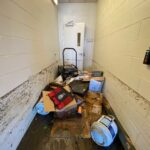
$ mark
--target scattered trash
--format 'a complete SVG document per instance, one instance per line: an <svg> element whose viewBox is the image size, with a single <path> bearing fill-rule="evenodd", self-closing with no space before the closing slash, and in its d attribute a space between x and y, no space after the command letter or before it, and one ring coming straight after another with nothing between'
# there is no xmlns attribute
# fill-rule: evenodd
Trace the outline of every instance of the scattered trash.
<svg viewBox="0 0 150 150"><path fill-rule="evenodd" d="M61 118L61 120L57 119L55 121L52 129L50 135L52 137L61 138L59 137L64 138L69 138L73 136L74 137L79 137L79 136L81 133L81 129L82 121L78 121L83 119L81 118L77 118L78 117L74 118L67 118L62 120Z"/></svg>
<svg viewBox="0 0 150 150"><path fill-rule="evenodd" d="M101 71L92 71L92 72L91 76L94 77L102 77L103 76L103 72Z"/></svg>
<svg viewBox="0 0 150 150"><path fill-rule="evenodd" d="M86 102L93 105L94 104L102 105L103 98L103 94L101 93L97 93L89 91L88 92L86 96L85 95L86 101Z"/></svg>
<svg viewBox="0 0 150 150"><path fill-rule="evenodd" d="M48 95L50 93L47 91L43 91L43 95L44 111L47 112L55 112L55 116L59 118L68 117L75 113L77 108L77 103L75 99L71 100L73 101L71 102L62 109L60 109L60 110L56 108L53 102Z"/></svg>
<svg viewBox="0 0 150 150"><path fill-rule="evenodd" d="M90 138L91 137L90 132L90 126L88 121L84 121L86 122L83 124L81 137L84 138Z"/></svg>
<svg viewBox="0 0 150 150"><path fill-rule="evenodd" d="M73 96L67 91L63 88L59 87L50 92L49 93L48 95L54 103L57 109L61 109L65 107L67 105L73 100Z"/></svg>
<svg viewBox="0 0 150 150"><path fill-rule="evenodd" d="M95 143L101 146L106 147L110 146L113 142L117 134L118 130L116 123L114 121L114 117L110 116L112 117L104 115L98 120L98 121L93 123L91 127L91 136Z"/></svg>
<svg viewBox="0 0 150 150"><path fill-rule="evenodd" d="M83 105L81 104L85 103L85 99L84 99L81 97L77 95L75 95L76 103L77 101L78 106Z"/></svg>
<svg viewBox="0 0 150 150"><path fill-rule="evenodd" d="M66 85L68 85L76 79L74 78L67 78L65 82L66 82Z"/></svg>
<svg viewBox="0 0 150 150"><path fill-rule="evenodd" d="M104 81L105 78L103 76L103 72L99 71L93 71L92 73L87 71L82 71L84 72L80 72L80 74L74 79L76 80L80 80L81 82L81 80L85 82L88 82L93 79L93 80L100 81Z"/></svg>
<svg viewBox="0 0 150 150"><path fill-rule="evenodd" d="M77 80L89 82L91 78L91 73L90 73L87 71L82 71L84 72L80 72L80 74L74 79Z"/></svg>
<svg viewBox="0 0 150 150"><path fill-rule="evenodd" d="M104 82L105 78L103 77L91 77L91 80L95 80L100 82Z"/></svg>
<svg viewBox="0 0 150 150"><path fill-rule="evenodd" d="M55 112L56 111L54 103L52 101L48 95L49 93L49 91L43 91L43 99L44 107L44 111L49 113L50 112Z"/></svg>
<svg viewBox="0 0 150 150"><path fill-rule="evenodd" d="M63 87L67 92L71 93L72 92L70 87L67 85Z"/></svg>
<svg viewBox="0 0 150 150"><path fill-rule="evenodd" d="M63 79L61 75L59 76L55 79L55 82L59 84L63 84Z"/></svg>
<svg viewBox="0 0 150 150"><path fill-rule="evenodd" d="M91 79L93 80L90 80L89 90L95 92L102 92L103 82L104 81L100 82L98 81Z"/></svg>
<svg viewBox="0 0 150 150"><path fill-rule="evenodd" d="M50 91L51 91L59 87L61 87L62 89L63 85L55 82L51 82L49 85L51 89Z"/></svg>
<svg viewBox="0 0 150 150"><path fill-rule="evenodd" d="M68 117L73 116L76 114L77 110L77 104L75 99L66 106L62 109L60 110L56 109L55 117L56 116L58 118L63 118L63 119Z"/></svg>
<svg viewBox="0 0 150 150"><path fill-rule="evenodd" d="M82 116L82 112L83 114L82 110L83 111L81 106L79 106L77 111L78 115Z"/></svg>
<svg viewBox="0 0 150 150"><path fill-rule="evenodd" d="M90 83L85 83L81 81L74 80L74 81L70 83L70 87L71 87L73 93L76 94L83 96L85 95L88 90L89 84Z"/></svg>
<svg viewBox="0 0 150 150"><path fill-rule="evenodd" d="M70 133L74 132L78 132L78 135L83 138L90 138L92 134L90 134L91 124L93 128L93 130L96 124L92 124L100 118L102 114L102 110L103 94L101 93L104 81L103 72L99 71L87 72L89 71L82 71L84 72L80 72L78 76L76 77L75 77L68 75L65 81L63 76L60 75L54 82L51 82L46 90L42 92L42 97L38 104L36 105L36 109L38 113L42 115L53 114L54 119L55 117L54 124L54 131L53 129L51 133L55 135L57 131L62 132L66 132L69 136L69 131ZM60 119L62 120L62 124L57 124L55 120ZM73 119L77 121L75 122L70 121L67 119ZM80 126L79 130L76 126ZM77 131L72 131L73 129ZM94 134L92 135L95 135L95 131Z"/></svg>
<svg viewBox="0 0 150 150"><path fill-rule="evenodd" d="M103 98L103 94L99 93L91 92L89 91L85 97L86 101L86 108L88 116L87 121L88 119L90 126L93 122L97 121L102 114L102 106Z"/></svg>

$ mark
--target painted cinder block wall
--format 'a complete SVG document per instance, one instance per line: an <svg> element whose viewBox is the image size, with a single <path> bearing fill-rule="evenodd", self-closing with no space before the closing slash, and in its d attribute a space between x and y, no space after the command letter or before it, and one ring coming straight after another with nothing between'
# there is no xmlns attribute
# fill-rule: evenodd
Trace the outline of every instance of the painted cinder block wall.
<svg viewBox="0 0 150 150"><path fill-rule="evenodd" d="M99 0L97 4L97 21L96 34L95 49L93 61L93 68L98 69L104 70L106 79L104 93L122 124L125 129L129 135L131 139L137 150L149 150L150 144L150 90L150 67L143 64L145 52L150 46L150 1L148 0Z"/></svg>
<svg viewBox="0 0 150 150"><path fill-rule="evenodd" d="M58 29L58 25L57 8L50 0L0 0L0 149L3 150L16 149L16 148L27 129L31 122L35 114L33 107L39 96L42 90L50 81L54 79L59 59Z"/></svg>

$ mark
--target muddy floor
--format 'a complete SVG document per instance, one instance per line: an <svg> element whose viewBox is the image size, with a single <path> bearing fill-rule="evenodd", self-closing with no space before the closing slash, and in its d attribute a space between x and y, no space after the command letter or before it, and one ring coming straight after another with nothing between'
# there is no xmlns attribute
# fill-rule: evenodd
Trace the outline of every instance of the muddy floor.
<svg viewBox="0 0 150 150"><path fill-rule="evenodd" d="M99 146L98 146L89 138L83 138L82 135L83 134L82 127L83 129L81 118L77 116L69 119L63 119L65 120L55 119L54 121L51 113L50 115L45 117L37 115L36 116L33 121L27 132L18 147L18 150L124 150L120 142L118 137L117 136L114 142L111 146L107 148L103 148Z"/></svg>

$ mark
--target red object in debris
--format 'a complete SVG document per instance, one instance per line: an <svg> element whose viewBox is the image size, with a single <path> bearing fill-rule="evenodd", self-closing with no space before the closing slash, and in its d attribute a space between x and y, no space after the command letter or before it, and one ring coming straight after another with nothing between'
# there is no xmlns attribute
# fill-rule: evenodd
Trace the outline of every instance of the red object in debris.
<svg viewBox="0 0 150 150"><path fill-rule="evenodd" d="M70 103L73 99L72 95L64 89L59 87L55 89L48 94L48 95L54 103L55 104L57 109L61 109Z"/></svg>

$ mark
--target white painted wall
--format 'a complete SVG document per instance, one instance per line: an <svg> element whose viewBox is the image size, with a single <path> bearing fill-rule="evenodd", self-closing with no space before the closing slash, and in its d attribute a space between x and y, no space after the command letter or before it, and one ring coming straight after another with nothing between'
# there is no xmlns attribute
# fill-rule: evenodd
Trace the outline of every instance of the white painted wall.
<svg viewBox="0 0 150 150"><path fill-rule="evenodd" d="M59 4L58 9L58 13L59 35L60 48L62 51L63 43L63 32L62 34L64 24L68 22L73 20L76 23L80 22L84 22L86 27L85 36L84 53L85 53L84 60L84 68L90 68L92 64L93 51L94 43L95 32L96 16L96 3L61 3L63 4Z"/></svg>
<svg viewBox="0 0 150 150"><path fill-rule="evenodd" d="M143 64L144 55L146 51L150 45L150 1L148 0L98 0L97 17L97 22L94 58L94 64L97 69L101 69L105 71L105 75L106 79L104 92L106 97L109 101L115 112L122 124L125 129L128 133L137 150L150 150L150 84L150 67Z"/></svg>
<svg viewBox="0 0 150 150"><path fill-rule="evenodd" d="M59 53L58 30L58 20L57 9L50 0L0 0L0 150L16 150L19 143L29 126L36 113L36 112L33 108L40 94L43 89L48 83L54 79L56 71L58 65Z"/></svg>
<svg viewBox="0 0 150 150"><path fill-rule="evenodd" d="M57 21L58 23L57 14L57 9L50 0L46 0L0 0L0 97L4 95L8 92L13 89L26 80L31 76L42 70L43 68L47 67L51 64L57 59L56 55L58 55L58 42Z"/></svg>

